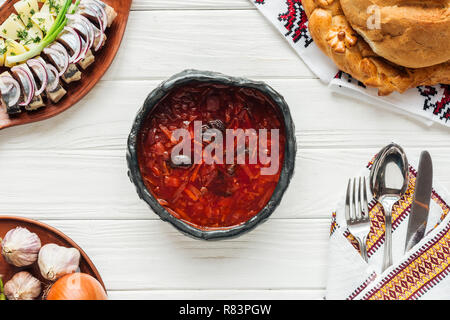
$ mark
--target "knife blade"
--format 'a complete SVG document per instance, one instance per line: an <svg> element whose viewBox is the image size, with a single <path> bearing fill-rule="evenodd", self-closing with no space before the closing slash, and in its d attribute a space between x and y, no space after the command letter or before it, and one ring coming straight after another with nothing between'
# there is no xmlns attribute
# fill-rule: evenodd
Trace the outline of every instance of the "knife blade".
<svg viewBox="0 0 450 320"><path fill-rule="evenodd" d="M411 249L424 237L427 225L429 213L433 179L433 166L430 154L426 151L421 153L417 177L413 203L412 206L408 226L405 249L405 253Z"/></svg>

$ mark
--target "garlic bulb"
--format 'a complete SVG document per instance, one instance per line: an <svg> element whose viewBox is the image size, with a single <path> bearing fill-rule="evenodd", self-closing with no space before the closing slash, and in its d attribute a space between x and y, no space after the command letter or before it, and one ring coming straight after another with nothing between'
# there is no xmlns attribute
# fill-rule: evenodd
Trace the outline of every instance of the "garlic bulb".
<svg viewBox="0 0 450 320"><path fill-rule="evenodd" d="M43 277L48 280L54 281L66 274L75 272L78 269L80 257L80 253L77 249L73 248L67 248L59 246L55 244L47 244L41 248L38 258L38 263L40 271Z"/></svg>
<svg viewBox="0 0 450 320"><path fill-rule="evenodd" d="M41 284L39 280L33 277L30 273L26 272L19 272L9 281L4 285L4 290L6 297L10 300L32 300L36 298L40 295L41 291Z"/></svg>
<svg viewBox="0 0 450 320"><path fill-rule="evenodd" d="M10 230L6 235L1 244L2 250L2 254L7 262L17 267L23 267L28 266L34 263L37 259L39 250L41 247L41 242L39 238L36 234L31 232L25 228L17 227L17 228Z"/></svg>

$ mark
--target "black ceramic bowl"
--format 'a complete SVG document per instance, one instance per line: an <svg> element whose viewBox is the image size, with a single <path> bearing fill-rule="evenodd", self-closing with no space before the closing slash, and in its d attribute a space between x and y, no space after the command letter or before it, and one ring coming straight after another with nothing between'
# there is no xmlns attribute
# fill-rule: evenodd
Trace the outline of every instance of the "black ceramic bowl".
<svg viewBox="0 0 450 320"><path fill-rule="evenodd" d="M145 201L162 220L170 223L184 234L198 239L209 240L216 240L236 237L250 231L258 225L266 221L278 206L289 184L294 172L296 151L295 129L288 106L283 97L268 85L262 82L257 82L241 78L230 77L219 73L194 70L185 70L164 82L149 94L143 106L139 111L134 122L128 141L127 160L129 170L128 174L131 180L135 185L139 197ZM163 97L174 88L192 82L221 83L227 85L257 89L272 99L279 108L280 114L283 118L286 130L285 157L278 185L267 205L255 216L246 222L238 226L211 230L199 229L175 217L165 210L147 189L143 181L138 163L137 148L137 138L143 123L149 114Z"/></svg>

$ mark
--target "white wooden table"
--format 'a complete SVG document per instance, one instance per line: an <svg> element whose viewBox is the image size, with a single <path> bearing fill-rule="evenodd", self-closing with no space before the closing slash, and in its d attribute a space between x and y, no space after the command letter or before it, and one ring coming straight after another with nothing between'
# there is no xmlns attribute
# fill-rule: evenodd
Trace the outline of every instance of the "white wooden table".
<svg viewBox="0 0 450 320"><path fill-rule="evenodd" d="M411 158L417 158L422 149L427 148L434 158L436 177L450 189L450 130L440 126L428 127L417 121L362 102L331 93L308 69L280 35L252 6L248 0L135 0L123 44L113 65L104 78L86 98L67 112L47 121L5 130L0 133L0 194L1 214L23 216L43 221L62 230L84 248L102 275L112 299L220 298L281 298L286 299L321 298L326 288L327 248L331 210L336 202L343 195L348 178L357 172L378 149L393 140L403 145ZM296 174L282 203L269 221L250 233L234 240L210 243L193 240L182 235L167 223L162 223L138 197L126 174L126 141L134 117L148 93L167 77L186 68L211 70L265 81L285 96L295 121L298 146Z"/></svg>

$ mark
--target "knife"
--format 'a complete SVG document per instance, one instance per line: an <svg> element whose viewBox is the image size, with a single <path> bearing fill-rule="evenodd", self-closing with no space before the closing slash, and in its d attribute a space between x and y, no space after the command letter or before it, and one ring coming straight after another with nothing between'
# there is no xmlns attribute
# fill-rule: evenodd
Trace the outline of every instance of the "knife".
<svg viewBox="0 0 450 320"><path fill-rule="evenodd" d="M416 180L416 184L413 202L409 220L406 241L405 252L406 252L413 248L424 236L428 220L432 190L433 174L433 168L431 156L427 151L421 153L418 172Z"/></svg>

